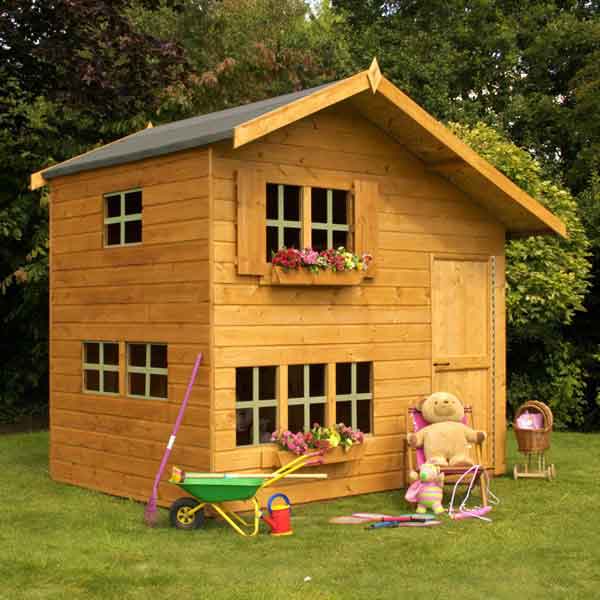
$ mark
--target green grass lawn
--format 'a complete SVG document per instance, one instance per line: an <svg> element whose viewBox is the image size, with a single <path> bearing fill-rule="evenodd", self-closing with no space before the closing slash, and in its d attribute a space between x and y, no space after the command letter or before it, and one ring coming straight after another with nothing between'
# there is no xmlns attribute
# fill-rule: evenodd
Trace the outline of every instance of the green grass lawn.
<svg viewBox="0 0 600 600"><path fill-rule="evenodd" d="M493 524L476 521L449 522L447 518L442 526L368 531L361 526L332 525L327 522L330 517L360 511L399 513L407 511L402 492L383 493L297 507L293 515L294 537L272 538L264 533L253 539L243 539L221 523L211 521L203 531L178 531L168 527L166 511L161 511L159 527L150 530L142 524L143 505L52 482L47 469L47 433L0 437L0 599L16 600L21 598L218 599L339 599L364 598L375 599L404 597L458 599L572 599L600 597L600 519L596 511L600 500L600 435L555 434L550 458L557 465L558 481L496 479L492 486L502 503L492 511ZM511 445L509 466L518 458Z"/></svg>

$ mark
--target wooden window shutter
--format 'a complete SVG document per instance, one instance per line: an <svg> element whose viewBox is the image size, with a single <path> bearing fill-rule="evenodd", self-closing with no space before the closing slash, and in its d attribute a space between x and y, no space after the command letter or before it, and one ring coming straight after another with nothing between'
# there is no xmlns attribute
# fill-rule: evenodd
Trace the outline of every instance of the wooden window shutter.
<svg viewBox="0 0 600 600"><path fill-rule="evenodd" d="M378 237L378 217L377 210L379 191L378 186L378 182L365 180L356 180L354 183L354 252L357 254L368 253L373 256L373 261L366 273L365 277L374 277L377 265Z"/></svg>
<svg viewBox="0 0 600 600"><path fill-rule="evenodd" d="M238 273L242 275L264 275L266 268L266 180L262 172L249 168L240 168L237 173L237 257Z"/></svg>

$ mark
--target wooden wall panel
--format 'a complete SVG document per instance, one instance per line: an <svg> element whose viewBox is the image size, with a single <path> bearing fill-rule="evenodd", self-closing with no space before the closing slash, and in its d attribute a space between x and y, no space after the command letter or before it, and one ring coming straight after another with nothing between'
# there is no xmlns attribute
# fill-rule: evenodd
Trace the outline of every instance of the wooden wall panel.
<svg viewBox="0 0 600 600"><path fill-rule="evenodd" d="M235 367L325 362L373 361L373 434L367 440L367 456L353 466L325 467L332 479L325 484L285 484L296 502L399 487L403 482L406 409L431 391L431 254L470 254L504 256L504 230L498 222L456 188L426 168L379 129L338 105L234 151L227 142L213 146L213 218L212 227L214 262L212 266L213 286L214 391L213 402L215 428L213 466L215 470L273 469L276 458L272 445L235 448ZM351 288L299 288L264 285L260 277L238 274L236 241L236 173L241 168L259 170L269 182L352 189L354 181L364 181L373 189L378 188L376 214L378 247L374 257L378 268L373 279Z"/></svg>
<svg viewBox="0 0 600 600"><path fill-rule="evenodd" d="M196 355L201 350L206 358L196 382L170 462L194 470L210 468L210 403L211 359L209 351L210 328L209 257L209 197L208 152L194 151L64 178L52 182L51 283L51 473L56 479L141 499L149 494L154 476L181 404ZM114 341L125 342L159 342L168 344L168 400L133 399L125 395L125 353L121 354L121 393L116 396L82 393L82 344L84 340ZM143 189L143 244L103 248L103 194L139 186ZM165 483L160 488L163 504L176 493L176 488Z"/></svg>

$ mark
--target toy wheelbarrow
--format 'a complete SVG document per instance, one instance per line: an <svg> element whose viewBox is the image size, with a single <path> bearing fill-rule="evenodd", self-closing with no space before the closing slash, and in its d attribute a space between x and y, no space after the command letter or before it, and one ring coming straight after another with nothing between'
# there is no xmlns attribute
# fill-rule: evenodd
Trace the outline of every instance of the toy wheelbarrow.
<svg viewBox="0 0 600 600"><path fill-rule="evenodd" d="M200 529L204 523L204 507L209 506L239 534L243 536L255 536L258 532L261 513L256 496L258 491L271 485L284 478L311 479L326 479L328 474L292 474L298 470L308 465L321 464L322 460L321 451L300 456L271 474L199 473L186 473L174 466L170 481L194 497L183 497L175 501L170 508L170 520L172 525L180 529ZM253 506L253 521L248 522L234 511L226 509L220 503L250 500Z"/></svg>

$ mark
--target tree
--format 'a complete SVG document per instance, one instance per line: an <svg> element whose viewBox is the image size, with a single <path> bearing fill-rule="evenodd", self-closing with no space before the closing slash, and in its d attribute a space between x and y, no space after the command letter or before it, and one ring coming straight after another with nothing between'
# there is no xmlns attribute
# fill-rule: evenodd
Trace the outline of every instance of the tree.
<svg viewBox="0 0 600 600"><path fill-rule="evenodd" d="M25 413L41 409L47 401L47 322L48 303L47 258L47 207L41 193L28 191L29 175L50 162L62 160L105 141L140 128L161 103L164 89L187 75L182 50L174 41L165 42L135 30L121 11L127 2L72 0L33 2L27 0L7 0L0 9L0 329L0 420L14 419Z"/></svg>
<svg viewBox="0 0 600 600"><path fill-rule="evenodd" d="M128 13L140 29L150 34L165 32L174 37L185 49L186 56L197 74L190 82L176 88L162 107L161 118L166 119L214 111L318 85L349 74L352 70L344 20L325 5L314 14L303 0L183 0L177 9L163 3L159 11L130 8Z"/></svg>

